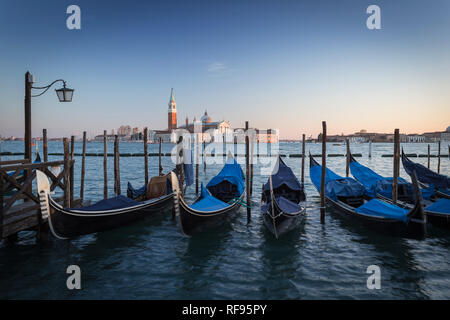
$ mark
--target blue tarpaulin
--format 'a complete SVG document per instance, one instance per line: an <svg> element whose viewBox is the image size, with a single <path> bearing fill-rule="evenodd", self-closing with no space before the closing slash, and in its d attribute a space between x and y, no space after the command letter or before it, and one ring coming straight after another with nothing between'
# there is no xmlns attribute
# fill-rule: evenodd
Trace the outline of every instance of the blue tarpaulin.
<svg viewBox="0 0 450 320"><path fill-rule="evenodd" d="M417 178L421 183L432 185L438 189L448 190L450 187L450 178L444 175L439 174L429 169L421 164L413 162L409 159L402 152L402 160L403 166L406 172L411 176L415 170Z"/></svg>
<svg viewBox="0 0 450 320"><path fill-rule="evenodd" d="M352 161L350 164L350 169L352 174L359 182L363 184L366 189L366 193L371 197L375 197L379 194L387 198L392 198L392 193L393 177L384 177L376 173L372 170L356 161ZM413 185L404 179L398 176L398 187L402 189L404 194L411 195L411 197L414 197L414 189ZM420 191L422 191L422 195L424 199L429 199L432 195L434 190L424 189Z"/></svg>
<svg viewBox="0 0 450 320"><path fill-rule="evenodd" d="M335 200L337 196L358 197L364 195L365 189L362 185L352 178L345 178L338 175L326 167L325 182L325 192L327 196ZM312 181L320 193L321 179L321 172L322 168L319 164L310 168L310 177Z"/></svg>
<svg viewBox="0 0 450 320"><path fill-rule="evenodd" d="M120 195L115 197L107 199L102 200L92 205L80 208L72 208L73 210L82 211L103 211L130 207L141 204L141 202L136 201L124 196Z"/></svg>
<svg viewBox="0 0 450 320"><path fill-rule="evenodd" d="M201 191L200 200L199 200L191 205L190 208L200 211L214 211L222 209L227 207L231 205L229 204L228 204L212 196L208 190L201 183Z"/></svg>
<svg viewBox="0 0 450 320"><path fill-rule="evenodd" d="M361 206L355 209L356 212L363 214L371 215L373 216L382 217L399 220L406 222L407 220L407 215L409 211L405 209L399 207L395 205L384 202L377 199L372 199Z"/></svg>
<svg viewBox="0 0 450 320"><path fill-rule="evenodd" d="M281 157L278 157L277 165L275 167L276 172L272 176L272 186L274 190L284 184L292 190L299 191L303 189L300 183L290 168L282 161ZM264 191L270 190L270 180L264 186Z"/></svg>
<svg viewBox="0 0 450 320"><path fill-rule="evenodd" d="M282 196L277 196L276 199L277 204L282 211L286 213L294 213L298 212L302 210L301 206L289 200ZM267 212L269 211L273 203L269 202L267 203L261 207L261 211L263 212Z"/></svg>
<svg viewBox="0 0 450 320"><path fill-rule="evenodd" d="M128 182L127 187L127 196L132 199L136 199L136 198L145 194L146 192L146 185L138 189L136 189L132 186L130 182Z"/></svg>
<svg viewBox="0 0 450 320"><path fill-rule="evenodd" d="M429 211L441 213L446 213L450 214L450 199L445 199L443 198L429 205L425 208L425 211Z"/></svg>
<svg viewBox="0 0 450 320"><path fill-rule="evenodd" d="M325 192L331 199L336 200L338 196L347 197L360 197L364 195L365 191L364 186L359 183L351 178L340 178L342 179L332 180L325 184Z"/></svg>
<svg viewBox="0 0 450 320"><path fill-rule="evenodd" d="M229 158L226 163L218 175L217 175L210 180L206 187L211 187L219 184L224 181L227 181L237 186L238 193L237 197L241 195L245 189L244 175L242 171L241 167L234 158Z"/></svg>

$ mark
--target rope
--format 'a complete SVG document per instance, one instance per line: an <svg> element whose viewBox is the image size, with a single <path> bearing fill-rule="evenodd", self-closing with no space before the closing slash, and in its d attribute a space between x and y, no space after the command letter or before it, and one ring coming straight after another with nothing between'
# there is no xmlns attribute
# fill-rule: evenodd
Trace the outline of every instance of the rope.
<svg viewBox="0 0 450 320"><path fill-rule="evenodd" d="M252 207L248 205L248 203L242 201L238 198L235 198L231 199L228 203L228 204L237 203L247 208L251 208Z"/></svg>

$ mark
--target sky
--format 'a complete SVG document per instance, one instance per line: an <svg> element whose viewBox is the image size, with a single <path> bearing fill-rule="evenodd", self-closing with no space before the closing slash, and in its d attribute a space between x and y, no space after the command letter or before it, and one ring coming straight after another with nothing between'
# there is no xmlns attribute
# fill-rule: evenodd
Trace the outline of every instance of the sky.
<svg viewBox="0 0 450 320"><path fill-rule="evenodd" d="M348 134L364 129L371 132L392 132L398 127L402 133L418 133L444 130L450 123L450 0L393 1L364 0L340 1L261 0L155 1L107 1L63 0L47 1L1 0L0 5L0 135L22 137L24 129L24 75L27 70L35 76L36 86L44 86L61 77L75 91L72 103L59 103L53 88L43 95L32 99L32 134L39 137L45 127L50 137L80 135L85 129L90 137L123 125L160 130L167 128L167 106L170 94L170 88L174 88L178 112L178 125L184 124L186 116L199 119L206 109L213 120L228 120L233 127L242 127L247 119L251 127L279 129L282 139L299 139L303 133L316 137L321 130L321 121L327 121L328 134ZM81 30L69 30L66 26L67 6L77 4L81 10ZM367 6L377 4L381 10L381 30L369 30L366 26Z"/></svg>

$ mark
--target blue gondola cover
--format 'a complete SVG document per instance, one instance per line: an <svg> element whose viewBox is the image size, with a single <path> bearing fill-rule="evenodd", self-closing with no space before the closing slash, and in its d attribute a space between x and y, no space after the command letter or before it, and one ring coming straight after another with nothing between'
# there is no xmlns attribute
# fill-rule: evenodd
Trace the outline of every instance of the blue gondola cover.
<svg viewBox="0 0 450 320"><path fill-rule="evenodd" d="M208 190L201 183L201 192L200 199L189 207L193 209L200 211L214 211L222 209L227 207L231 205L229 204L228 204L212 196Z"/></svg>
<svg viewBox="0 0 450 320"><path fill-rule="evenodd" d="M426 211L430 211L440 213L445 213L450 214L450 199L447 199L443 198L429 205L425 208Z"/></svg>
<svg viewBox="0 0 450 320"><path fill-rule="evenodd" d="M284 184L292 190L299 191L303 189L300 183L290 168L284 163L280 157L278 157L277 165L278 169L272 176L272 186L274 190ZM264 191L270 191L270 182L268 181L264 186Z"/></svg>
<svg viewBox="0 0 450 320"><path fill-rule="evenodd" d="M393 177L384 177L378 174L369 168L363 165L356 161L350 162L350 167L352 174L359 182L363 184L366 189L366 193L371 197L375 197L379 194L387 198L392 198L392 193ZM403 188L405 194L409 194L414 195L414 189L413 185L404 179L398 176L398 186ZM433 195L434 191L431 189L421 189L423 199L428 199Z"/></svg>
<svg viewBox="0 0 450 320"><path fill-rule="evenodd" d="M364 195L365 191L365 187L352 178L345 178L338 175L326 167L325 182L325 191L326 195L336 201L337 196L354 197L358 197ZM321 171L322 167L319 165L310 168L310 177L314 184L320 192L321 180Z"/></svg>
<svg viewBox="0 0 450 320"><path fill-rule="evenodd" d="M399 220L406 222L407 220L407 215L409 211L392 204L387 203L377 199L372 199L361 206L355 209L356 212L363 214L372 215L372 216L381 217Z"/></svg>
<svg viewBox="0 0 450 320"><path fill-rule="evenodd" d="M222 169L217 176L213 177L209 182L206 187L211 187L217 185L223 181L227 181L237 186L239 195L241 195L245 189L245 182L244 175L242 171L241 167L234 158L229 158L226 163Z"/></svg>
<svg viewBox="0 0 450 320"><path fill-rule="evenodd" d="M109 210L120 209L130 207L141 204L141 202L136 201L124 196L120 195L115 197L107 199L102 200L92 205L80 208L72 208L73 210L90 212L88 211L105 211Z"/></svg>
<svg viewBox="0 0 450 320"><path fill-rule="evenodd" d="M127 187L127 196L132 199L136 199L136 198L145 194L146 192L146 185L138 189L136 189L132 186L130 182L128 182Z"/></svg>
<svg viewBox="0 0 450 320"><path fill-rule="evenodd" d="M276 199L278 205L281 210L286 213L294 213L298 212L302 210L301 206L289 200L282 196L277 196ZM261 211L264 212L268 212L268 211L272 205L272 202L268 202L261 207Z"/></svg>
<svg viewBox="0 0 450 320"><path fill-rule="evenodd" d="M406 172L411 176L414 170L416 172L418 180L423 183L432 185L436 188L445 190L450 188L450 178L444 175L439 174L418 163L416 163L410 160L404 155L402 155L402 160L403 166Z"/></svg>

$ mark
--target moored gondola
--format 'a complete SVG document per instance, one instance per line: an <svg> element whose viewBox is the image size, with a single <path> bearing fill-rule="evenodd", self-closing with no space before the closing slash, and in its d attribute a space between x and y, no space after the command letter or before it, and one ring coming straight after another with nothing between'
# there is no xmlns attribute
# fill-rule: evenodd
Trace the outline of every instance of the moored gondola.
<svg viewBox="0 0 450 320"><path fill-rule="evenodd" d="M182 233L188 236L222 224L236 215L242 203L245 193L245 182L243 173L241 168L234 158L229 157L226 163L218 175L211 179L205 188L202 183L200 196L190 206L185 202L184 198L179 189L176 192L177 196L174 201L175 212L181 229Z"/></svg>
<svg viewBox="0 0 450 320"><path fill-rule="evenodd" d="M78 236L107 230L119 227L146 218L152 217L167 212L172 208L174 195L171 188L178 188L176 176L173 172L165 177L170 180L171 186L170 190L164 195L145 201L139 201L133 200L124 196L118 196L100 201L90 206L78 208L65 208L56 202L52 197L50 193L50 186L48 178L43 172L36 170L38 190L43 218L48 218L50 229L53 235L60 239L66 239Z"/></svg>
<svg viewBox="0 0 450 320"><path fill-rule="evenodd" d="M326 167L325 184L325 195L327 202L331 204L337 211L342 216L362 224L372 229L393 235L402 236L420 239L424 238L426 233L426 224L423 209L421 196L418 187L415 191L417 200L413 209L407 210L398 206L384 202L378 199L367 200L364 186L352 178L345 178L338 175ZM310 154L310 177L316 189L320 192L321 184L321 167Z"/></svg>
<svg viewBox="0 0 450 320"><path fill-rule="evenodd" d="M366 194L372 198L378 198L387 202L392 203L392 184L393 178L388 178L380 176L369 168L365 167L356 160L350 155L350 167L352 174L366 189ZM434 187L427 187L423 186L421 190L424 206L425 204L424 212L427 217L427 222L443 227L450 228L450 200L446 199L436 199ZM407 209L413 209L415 202L415 196L413 184L399 177L398 180L398 196L397 205Z"/></svg>
<svg viewBox="0 0 450 320"><path fill-rule="evenodd" d="M304 202L306 198L304 191L304 187L300 183L292 171L283 161L280 156L275 165L273 174L269 176L268 181L262 187L261 205L260 209L262 214L264 223L267 228L277 239L282 235L294 229L304 220L306 208Z"/></svg>
<svg viewBox="0 0 450 320"><path fill-rule="evenodd" d="M411 176L414 171L416 172L418 181L425 186L429 188L433 189L437 197L442 198L450 199L450 177L434 172L421 164L411 161L406 155L402 148L402 163L404 168L407 173Z"/></svg>

